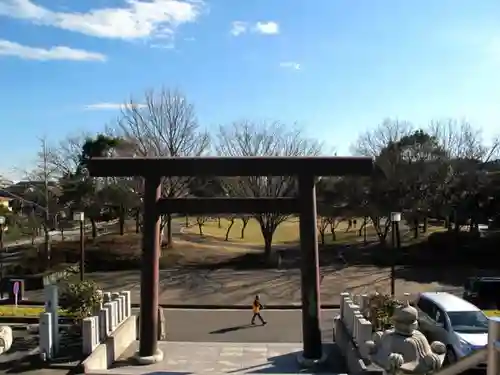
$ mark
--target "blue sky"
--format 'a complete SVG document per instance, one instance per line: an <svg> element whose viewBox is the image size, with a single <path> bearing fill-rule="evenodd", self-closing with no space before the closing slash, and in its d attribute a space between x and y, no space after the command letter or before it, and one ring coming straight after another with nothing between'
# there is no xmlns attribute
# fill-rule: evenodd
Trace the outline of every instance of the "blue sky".
<svg viewBox="0 0 500 375"><path fill-rule="evenodd" d="M201 125L209 127L239 119L269 119L302 124L308 133L336 147L339 154L348 153L350 143L364 130L377 125L386 117L404 119L425 126L430 120L451 117L468 119L474 126L483 128L486 139L495 134L500 118L500 1L494 0L229 0L0 0L0 114L3 143L1 148L0 173L9 174L12 167L25 166L34 160L41 135L55 142L70 133L99 130L119 114L115 107L133 95L139 101L145 89L163 86L181 89L195 105Z"/></svg>

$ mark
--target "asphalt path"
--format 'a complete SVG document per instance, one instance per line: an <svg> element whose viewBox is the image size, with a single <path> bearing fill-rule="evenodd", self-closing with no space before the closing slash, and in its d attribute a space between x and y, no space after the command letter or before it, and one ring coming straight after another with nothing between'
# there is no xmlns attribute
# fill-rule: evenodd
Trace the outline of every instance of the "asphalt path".
<svg viewBox="0 0 500 375"><path fill-rule="evenodd" d="M32 241L30 238L10 242L3 245L5 251L0 252L0 261L5 265L17 264L22 257L22 251L16 251L16 247L28 245L31 245ZM78 229L64 230L64 240L77 240L80 236L80 230ZM49 234L52 242L62 241L61 231L57 230L58 231L50 231ZM111 225L115 224L115 222L111 222L107 223L97 223L98 236L104 234L105 232L99 230ZM41 243L46 240L44 236L39 236L35 238L35 244ZM86 225L86 233L89 233L91 229L91 225Z"/></svg>
<svg viewBox="0 0 500 375"><path fill-rule="evenodd" d="M302 342L302 310L262 310L262 315L268 324L263 326L259 323L253 326L250 323L252 313L251 309L245 310L173 309L163 309L165 317L167 340L172 341L201 342L235 342L258 343L287 343ZM321 310L321 329L324 342L331 342L333 338L333 320L339 313L339 309ZM139 309L132 309L135 315L139 315Z"/></svg>

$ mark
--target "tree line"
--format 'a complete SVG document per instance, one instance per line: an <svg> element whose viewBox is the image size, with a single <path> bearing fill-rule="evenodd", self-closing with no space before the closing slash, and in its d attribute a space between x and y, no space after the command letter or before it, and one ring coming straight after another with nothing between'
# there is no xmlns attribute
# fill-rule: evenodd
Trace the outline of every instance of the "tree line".
<svg viewBox="0 0 500 375"><path fill-rule="evenodd" d="M93 236L97 231L96 221L106 218L117 218L123 234L126 217L135 217L137 232L141 227L143 181L139 178L89 178L85 161L94 156L178 157L215 155L224 156L314 156L326 154L325 145L316 139L307 137L297 126L275 122L237 121L221 126L211 133L200 125L194 107L182 93L174 90L147 91L140 106L133 99L125 103L117 120L97 134L70 135L56 145L42 138L35 168L25 175L30 187L18 193L25 200L19 200L14 211L29 215L39 222L46 236L56 218L81 210L91 223ZM483 141L480 130L465 121L450 120L434 122L424 127L417 127L408 122L387 119L377 126L361 134L352 146L352 154L372 157L382 173L378 176L322 178L317 184L318 214L318 230L323 238L327 226L333 232L339 219L347 217L363 217L372 223L381 242L385 242L389 228L387 217L391 211L403 212L405 220L413 227L417 237L421 222L426 228L428 217L445 220L450 230L458 230L466 224L473 230L481 223L498 221L500 161L498 139ZM232 178L164 177L162 184L162 195L169 198L230 196L247 197L291 197L298 193L294 177L244 177ZM241 218L245 227L251 217L257 220L263 232L265 256L271 256L273 233L289 216L272 213L228 217L230 222ZM172 217L166 214L160 221L165 242L172 247ZM50 248L48 244L46 250L50 255Z"/></svg>

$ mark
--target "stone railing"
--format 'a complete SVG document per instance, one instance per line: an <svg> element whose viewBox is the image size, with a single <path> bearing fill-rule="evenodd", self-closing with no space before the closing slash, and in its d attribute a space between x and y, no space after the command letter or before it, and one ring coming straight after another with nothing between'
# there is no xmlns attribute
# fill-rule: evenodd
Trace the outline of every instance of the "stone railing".
<svg viewBox="0 0 500 375"><path fill-rule="evenodd" d="M103 293L103 305L96 313L96 315L83 319L82 326L83 354L88 355L102 342L114 332L127 318L131 316L131 304L130 291L123 291L119 293Z"/></svg>
<svg viewBox="0 0 500 375"><path fill-rule="evenodd" d="M362 312L368 308L369 295L351 295L348 293L342 293L340 304L340 316L338 317L342 322L348 334L356 345L359 351L359 356L366 364L370 362L370 352L369 345L365 344L370 340L373 334L373 328L371 323L363 316ZM496 375L500 374L500 318L490 318L489 323L488 340L488 344L485 348L478 350L450 365L442 368L434 372L434 375L456 375L473 368L486 361L487 365L487 375ZM361 373L365 371L357 371ZM410 296L406 295L407 299Z"/></svg>
<svg viewBox="0 0 500 375"><path fill-rule="evenodd" d="M125 320L131 316L131 302L130 291L124 291L119 293L103 293L103 303L93 316L83 319L81 329L82 337L83 355L89 355L102 342L115 332ZM39 327L40 345L40 352L43 360L50 360L57 356L59 349L59 339L58 294L57 286L51 285L45 289L46 307L45 312L40 315Z"/></svg>
<svg viewBox="0 0 500 375"><path fill-rule="evenodd" d="M368 294L354 295L345 292L341 293L340 306L340 318L351 335L354 341L358 346L363 359L368 359L368 351L365 345L367 341L371 340L374 329L371 322L364 317L363 313L369 309L370 298ZM406 300L409 300L410 296L407 292L404 295Z"/></svg>
<svg viewBox="0 0 500 375"><path fill-rule="evenodd" d="M340 308L340 318L348 332L351 336L358 347L360 354L363 359L368 359L369 353L366 344L372 338L373 328L371 322L366 319L361 312L368 308L369 299L369 295L351 295L348 293L341 293Z"/></svg>

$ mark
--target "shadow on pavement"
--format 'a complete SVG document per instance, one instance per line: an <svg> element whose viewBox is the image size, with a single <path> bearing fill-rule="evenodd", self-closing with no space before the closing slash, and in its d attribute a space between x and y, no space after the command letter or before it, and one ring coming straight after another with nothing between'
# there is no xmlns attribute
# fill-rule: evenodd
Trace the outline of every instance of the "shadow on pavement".
<svg viewBox="0 0 500 375"><path fill-rule="evenodd" d="M346 371L345 364L341 355L335 345L324 345L323 350L327 351L327 360L313 368L307 369L302 369L298 363L296 358L302 353L298 351L275 356L267 358L268 363L249 367L229 372L241 372L253 374L301 373L301 372L318 374L345 373Z"/></svg>
<svg viewBox="0 0 500 375"><path fill-rule="evenodd" d="M245 325L240 325L231 327L223 328L216 330L210 332L210 334L223 334L225 333L237 331L245 329L253 328L257 327L257 325L247 324Z"/></svg>

